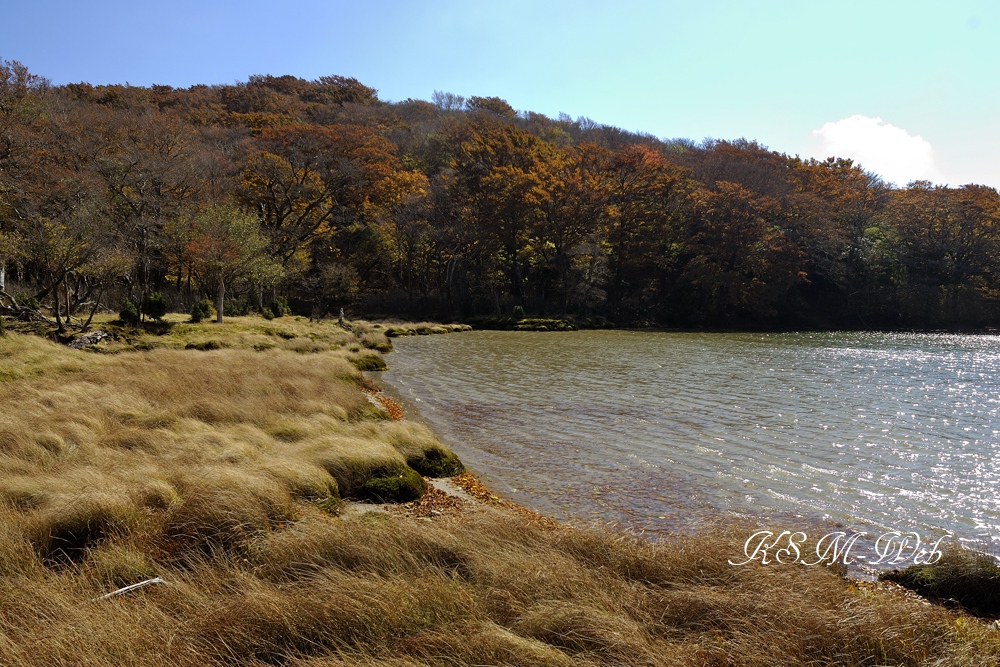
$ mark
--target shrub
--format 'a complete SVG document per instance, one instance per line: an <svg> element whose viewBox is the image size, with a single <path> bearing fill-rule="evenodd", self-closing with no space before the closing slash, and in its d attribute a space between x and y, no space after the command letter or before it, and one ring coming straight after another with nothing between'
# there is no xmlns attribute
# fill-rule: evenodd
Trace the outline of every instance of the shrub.
<svg viewBox="0 0 1000 667"><path fill-rule="evenodd" d="M408 502L420 498L426 491L426 484L418 472L406 466L397 474L384 477L373 477L362 484L359 490L359 494L362 498L378 502L392 502L397 503Z"/></svg>
<svg viewBox="0 0 1000 667"><path fill-rule="evenodd" d="M271 310L275 317L282 317L290 314L291 312L286 296L277 296L274 301L271 307Z"/></svg>
<svg viewBox="0 0 1000 667"><path fill-rule="evenodd" d="M228 299L224 301L224 316L243 316L248 315L251 311L251 304L245 299Z"/></svg>
<svg viewBox="0 0 1000 667"><path fill-rule="evenodd" d="M124 325L134 327L139 325L139 313L134 303L130 300L126 299L122 303L121 309L119 314L119 318Z"/></svg>
<svg viewBox="0 0 1000 667"><path fill-rule="evenodd" d="M524 308L520 305L514 305L512 312L513 317L519 320L525 318L525 313Z"/></svg>
<svg viewBox="0 0 1000 667"><path fill-rule="evenodd" d="M274 320L275 316L272 310L268 308L264 308L261 312L262 317L266 320Z"/></svg>
<svg viewBox="0 0 1000 667"><path fill-rule="evenodd" d="M386 336L387 335L377 332L364 333L360 337L361 343L365 348L372 349L385 353L391 352L393 349L392 344Z"/></svg>
<svg viewBox="0 0 1000 667"><path fill-rule="evenodd" d="M167 311L167 304L162 294L158 292L153 292L146 295L142 304L142 313L156 320L161 320Z"/></svg>
<svg viewBox="0 0 1000 667"><path fill-rule="evenodd" d="M22 290L15 296L19 305L30 308L37 311L40 307L39 300Z"/></svg>
<svg viewBox="0 0 1000 667"><path fill-rule="evenodd" d="M194 304L191 309L191 322L196 323L203 321L201 320L211 318L214 311L211 301L208 299L202 299Z"/></svg>

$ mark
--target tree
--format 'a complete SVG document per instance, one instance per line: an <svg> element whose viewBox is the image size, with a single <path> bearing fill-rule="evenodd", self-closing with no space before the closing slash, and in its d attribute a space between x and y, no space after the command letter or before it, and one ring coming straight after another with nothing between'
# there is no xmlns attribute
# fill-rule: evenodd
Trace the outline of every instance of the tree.
<svg viewBox="0 0 1000 667"><path fill-rule="evenodd" d="M217 323L222 323L227 285L241 281L255 283L276 281L280 275L280 267L266 254L267 240L260 232L260 225L254 215L230 206L212 206L201 213L193 220L191 238L187 246L187 252L195 268L205 285L214 285L216 290Z"/></svg>
<svg viewBox="0 0 1000 667"><path fill-rule="evenodd" d="M598 178L601 235L608 248L610 264L609 299L613 316L640 315L637 311L645 305L639 297L649 296L649 289L657 269L672 258L672 245L676 238L678 224L689 185L686 172L645 146L632 145L613 151L591 147L587 154L588 167Z"/></svg>
<svg viewBox="0 0 1000 667"><path fill-rule="evenodd" d="M789 290L805 277L801 269L802 253L775 223L779 205L771 198L758 196L738 184L718 181L714 190L701 189L691 195L693 207L688 248L691 257L685 269L685 276L694 293L700 295L702 316L717 321L736 315L758 321L767 320L777 315L777 308L786 301Z"/></svg>
<svg viewBox="0 0 1000 667"><path fill-rule="evenodd" d="M258 150L249 159L242 178L242 196L247 205L258 211L265 233L269 236L274 251L285 266L317 238L329 235L382 207L387 194L386 188L399 165L391 144L368 128L342 125L327 127L300 125L263 132L257 144Z"/></svg>
<svg viewBox="0 0 1000 667"><path fill-rule="evenodd" d="M900 260L906 269L908 294L913 299L906 310L924 319L922 324L970 323L981 325L985 306L996 307L1000 290L1000 265L996 259L1000 250L1000 195L991 187L970 185L954 189L916 181L906 189L894 191L884 214L886 224L899 236Z"/></svg>
<svg viewBox="0 0 1000 667"><path fill-rule="evenodd" d="M525 256L535 227L542 218L542 207L548 196L545 180L547 173L552 173L543 166L556 155L554 147L508 123L485 114L478 114L468 126L458 155L451 166L455 173L453 195L458 199L462 216L477 229L477 239L483 246L480 251L489 263L495 263L503 267L513 297L519 305L524 306Z"/></svg>

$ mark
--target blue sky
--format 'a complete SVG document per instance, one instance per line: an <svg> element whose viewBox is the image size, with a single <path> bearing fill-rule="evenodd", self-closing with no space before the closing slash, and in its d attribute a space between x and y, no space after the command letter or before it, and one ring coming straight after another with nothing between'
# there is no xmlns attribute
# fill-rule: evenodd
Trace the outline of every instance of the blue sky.
<svg viewBox="0 0 1000 667"><path fill-rule="evenodd" d="M253 74L290 74L309 79L328 74L350 75L377 89L382 100L429 99L435 89L463 95L498 95L517 108L555 116L560 112L663 137L755 139L774 150L805 156L845 155L901 185L916 177L956 185L972 182L1000 187L1000 4L996 1L716 1L502 1L412 0L265 2L256 1L90 2L83 0L0 0L0 58L19 61L56 83L74 82L188 85L237 82Z"/></svg>

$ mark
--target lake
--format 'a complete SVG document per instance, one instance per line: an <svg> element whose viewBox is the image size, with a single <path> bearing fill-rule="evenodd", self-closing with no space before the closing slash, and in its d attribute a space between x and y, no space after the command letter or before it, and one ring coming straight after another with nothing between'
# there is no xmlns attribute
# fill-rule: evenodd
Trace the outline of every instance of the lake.
<svg viewBox="0 0 1000 667"><path fill-rule="evenodd" d="M381 382L499 493L560 520L614 522L639 531L686 531L721 513L798 530L825 521L865 531L914 530L929 536L952 535L962 542L994 546L1000 537L1000 450L1000 336L858 333L682 333L603 331L552 333L484 331L397 339Z"/></svg>

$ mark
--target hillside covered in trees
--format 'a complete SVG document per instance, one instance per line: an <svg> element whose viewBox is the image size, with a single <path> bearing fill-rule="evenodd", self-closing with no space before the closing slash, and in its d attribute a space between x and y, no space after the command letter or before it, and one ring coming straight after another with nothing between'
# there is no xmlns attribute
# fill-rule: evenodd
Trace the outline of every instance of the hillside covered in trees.
<svg viewBox="0 0 1000 667"><path fill-rule="evenodd" d="M746 328L838 327L887 328L983 327L1000 325L1000 196L987 186L938 187L921 181L896 189L846 159L804 160L770 151L751 141L667 141L565 116L555 119L514 109L502 99L435 93L433 101L382 102L374 90L353 79L330 75L311 82L291 76L254 76L239 85L172 87L53 85L16 62L0 62L0 268L6 269L6 309L15 300L51 306L55 315L80 314L161 293L172 308L185 310L205 296L223 300L232 313L269 309L282 296L298 313L319 315L344 306L349 312L441 319L525 313L623 325Z"/></svg>

